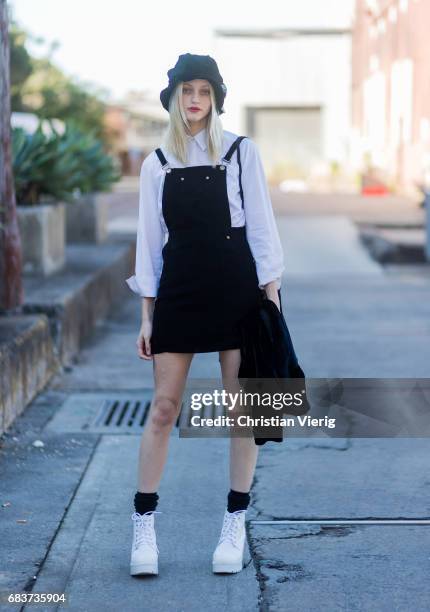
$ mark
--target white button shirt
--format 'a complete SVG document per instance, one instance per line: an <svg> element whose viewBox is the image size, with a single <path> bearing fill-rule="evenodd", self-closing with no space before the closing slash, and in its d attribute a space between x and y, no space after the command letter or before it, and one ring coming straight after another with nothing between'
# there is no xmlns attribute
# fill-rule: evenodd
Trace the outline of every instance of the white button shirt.
<svg viewBox="0 0 430 612"><path fill-rule="evenodd" d="M271 202L262 162L257 147L251 139L246 138L240 142L240 151L242 171L242 184L244 199L244 209L241 202L239 183L239 169L236 150L232 155L230 164L226 164L227 178L227 189L232 226L236 227L246 225L246 236L255 262L260 289L269 282L275 280L279 290L284 266L283 252ZM157 155L153 150L143 161L140 174L139 201L139 212L136 245L135 274L126 280L131 290L142 297L156 297L163 265L162 249L168 238L168 231L162 212L162 199L165 174ZM188 166L209 165L214 164L207 154L206 135L206 127L193 136L187 136L188 146ZM219 163L237 137L234 133L224 130L224 139L221 156ZM171 167L185 167L176 157L163 150L165 156Z"/></svg>

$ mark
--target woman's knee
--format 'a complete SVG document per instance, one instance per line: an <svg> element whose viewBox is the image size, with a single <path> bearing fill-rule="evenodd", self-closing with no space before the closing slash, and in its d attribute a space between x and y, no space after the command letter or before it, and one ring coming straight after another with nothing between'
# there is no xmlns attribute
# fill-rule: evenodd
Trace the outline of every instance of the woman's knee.
<svg viewBox="0 0 430 612"><path fill-rule="evenodd" d="M170 429L176 421L178 408L178 401L173 398L166 396L155 396L151 417L152 424L153 424L157 430Z"/></svg>

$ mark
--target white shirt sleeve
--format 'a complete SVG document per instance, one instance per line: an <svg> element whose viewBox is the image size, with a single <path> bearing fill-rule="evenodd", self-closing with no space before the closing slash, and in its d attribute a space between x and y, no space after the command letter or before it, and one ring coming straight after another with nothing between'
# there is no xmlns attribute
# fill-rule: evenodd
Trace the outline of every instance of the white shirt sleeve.
<svg viewBox="0 0 430 612"><path fill-rule="evenodd" d="M241 142L240 148L242 167L242 184L244 199L245 218L247 239L256 264L257 274L260 288L275 279L277 287L280 290L282 274L285 268L283 251L278 231L262 162L256 145L251 139L247 138Z"/></svg>
<svg viewBox="0 0 430 612"><path fill-rule="evenodd" d="M153 170L154 152L145 158L141 166L139 186L139 208L136 244L135 275L125 280L132 291L143 297L156 297L160 279L163 261L162 252L164 241L164 232L161 224L158 206L159 181Z"/></svg>

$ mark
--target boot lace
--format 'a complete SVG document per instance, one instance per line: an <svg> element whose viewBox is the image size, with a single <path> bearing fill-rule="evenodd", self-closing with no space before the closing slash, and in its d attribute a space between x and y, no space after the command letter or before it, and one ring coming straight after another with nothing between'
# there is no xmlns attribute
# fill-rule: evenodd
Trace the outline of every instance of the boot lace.
<svg viewBox="0 0 430 612"><path fill-rule="evenodd" d="M247 511L243 510L239 510L232 513L229 513L225 515L220 538L219 540L219 544L225 541L227 541L237 548L240 548L238 540L239 530L242 525L241 516Z"/></svg>
<svg viewBox="0 0 430 612"><path fill-rule="evenodd" d="M161 514L161 511L152 511L144 513L143 516L135 511L132 515L132 519L135 523L136 527L135 532L134 547L137 548L143 543L148 544L159 552L156 542L155 532L152 524L151 515L156 513Z"/></svg>

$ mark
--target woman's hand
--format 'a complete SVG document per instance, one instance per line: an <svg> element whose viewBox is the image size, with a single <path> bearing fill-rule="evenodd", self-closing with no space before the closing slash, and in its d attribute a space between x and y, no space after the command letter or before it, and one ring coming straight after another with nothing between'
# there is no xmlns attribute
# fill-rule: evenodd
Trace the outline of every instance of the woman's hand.
<svg viewBox="0 0 430 612"><path fill-rule="evenodd" d="M280 311L280 303L276 280L271 282L265 285L264 288L267 298L274 302L276 305L279 311Z"/></svg>
<svg viewBox="0 0 430 612"><path fill-rule="evenodd" d="M150 360L152 358L151 349L151 343L150 343L152 332L152 321L148 319L142 322L142 323L136 343L138 349L138 353L139 357L146 360Z"/></svg>
<svg viewBox="0 0 430 612"><path fill-rule="evenodd" d="M144 297L142 301L142 323L136 343L139 357L146 360L152 359L151 348L152 324L153 311L155 299L152 297Z"/></svg>

